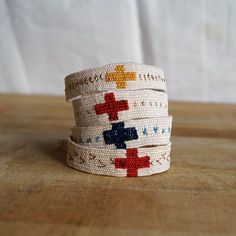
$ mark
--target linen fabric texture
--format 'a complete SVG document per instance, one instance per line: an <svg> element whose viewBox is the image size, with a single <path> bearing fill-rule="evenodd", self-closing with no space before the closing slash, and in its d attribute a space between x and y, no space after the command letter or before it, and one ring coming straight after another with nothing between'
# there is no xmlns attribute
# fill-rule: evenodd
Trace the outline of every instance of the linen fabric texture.
<svg viewBox="0 0 236 236"><path fill-rule="evenodd" d="M121 177L131 177L146 176L166 171L170 168L170 164L172 116L168 115L168 98L167 94L166 81L163 70L152 66L134 63L115 63L96 68L87 69L66 76L65 81L65 86L66 100L72 102L76 126L71 128L72 134L66 141L67 157L67 164L75 169L94 174Z"/></svg>

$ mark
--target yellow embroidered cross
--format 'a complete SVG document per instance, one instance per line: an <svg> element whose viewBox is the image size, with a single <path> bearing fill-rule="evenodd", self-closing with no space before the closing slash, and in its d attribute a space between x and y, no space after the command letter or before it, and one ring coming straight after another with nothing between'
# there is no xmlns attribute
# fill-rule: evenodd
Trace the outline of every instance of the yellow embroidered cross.
<svg viewBox="0 0 236 236"><path fill-rule="evenodd" d="M131 80L136 80L136 72L125 72L124 69L124 65L118 65L115 67L115 71L117 72L106 73L106 74L105 78L106 82L116 82L116 86L118 89L122 89L126 88L126 81Z"/></svg>

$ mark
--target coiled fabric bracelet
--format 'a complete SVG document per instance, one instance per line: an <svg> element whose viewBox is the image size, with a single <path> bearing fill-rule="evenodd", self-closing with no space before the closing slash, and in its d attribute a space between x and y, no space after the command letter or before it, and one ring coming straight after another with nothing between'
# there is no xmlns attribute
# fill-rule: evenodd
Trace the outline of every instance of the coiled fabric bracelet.
<svg viewBox="0 0 236 236"><path fill-rule="evenodd" d="M106 65L102 67L84 70L70 75L65 78L65 85L66 101L72 101L76 126L72 128L72 134L65 143L67 154L67 164L72 167L79 170L94 174L122 177L145 176L166 171L170 168L170 158L171 144L170 140L172 125L172 116L168 116L168 97L166 91L166 85L163 71L156 67L132 63L119 63Z"/></svg>
<svg viewBox="0 0 236 236"><path fill-rule="evenodd" d="M118 121L122 121L140 118L148 118L164 116L168 116L168 98L167 93L151 90L143 89L140 97L140 90L128 91L120 91L102 92L94 94L84 95L77 99L72 101L73 107L76 124L78 126L87 126L98 125L106 123L113 123Z"/></svg>
<svg viewBox="0 0 236 236"><path fill-rule="evenodd" d="M160 146L144 148L113 149L108 149L94 148L82 146L74 142L69 138L67 141L67 164L72 167L79 170L94 174L122 177L128 176L129 177L146 176L154 174L163 172L168 170L170 166L170 157L171 143L164 146Z"/></svg>
<svg viewBox="0 0 236 236"><path fill-rule="evenodd" d="M164 75L164 73L161 69L151 66L133 63L125 63L123 64L111 64L101 67L84 70L68 75L65 79L65 86L66 100L71 101L76 98L83 94L87 94L96 92L107 91L120 90L118 89L127 90L131 90L150 89L162 91L166 91L166 85Z"/></svg>
<svg viewBox="0 0 236 236"><path fill-rule="evenodd" d="M85 146L102 148L117 149L122 149L137 147L141 147L151 145L165 145L170 142L170 138L172 121L172 116L162 117L146 119L133 120L123 121L119 122L100 126L78 127L72 127L72 135L75 141L79 144Z"/></svg>

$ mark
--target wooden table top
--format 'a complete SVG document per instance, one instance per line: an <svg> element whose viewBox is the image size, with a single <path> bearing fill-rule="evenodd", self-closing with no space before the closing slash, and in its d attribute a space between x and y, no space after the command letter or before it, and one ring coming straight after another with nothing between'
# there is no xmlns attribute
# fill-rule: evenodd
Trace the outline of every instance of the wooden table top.
<svg viewBox="0 0 236 236"><path fill-rule="evenodd" d="M236 235L236 105L228 105L170 102L170 113L174 118L172 139L171 168L168 172L162 174L139 178L118 178L92 175L75 170L66 166L65 161L66 154L57 145L57 139L62 139L70 135L70 127L74 125L71 105L65 102L63 97L7 95L0 95L0 235L53 235L57 236L64 235L156 235Z"/></svg>

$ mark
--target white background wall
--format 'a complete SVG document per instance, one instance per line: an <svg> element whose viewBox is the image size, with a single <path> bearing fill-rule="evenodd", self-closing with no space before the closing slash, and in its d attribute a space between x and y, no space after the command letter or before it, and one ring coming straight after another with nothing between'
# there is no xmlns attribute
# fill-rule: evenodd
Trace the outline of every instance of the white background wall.
<svg viewBox="0 0 236 236"><path fill-rule="evenodd" d="M87 67L97 66L114 62L138 62L162 67L166 74L170 99L221 102L236 102L236 0L230 0L84 0L0 0L0 92L15 92L31 94L64 94L64 83L63 79L65 75Z"/></svg>

